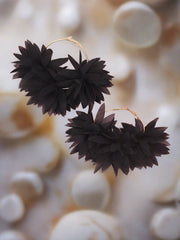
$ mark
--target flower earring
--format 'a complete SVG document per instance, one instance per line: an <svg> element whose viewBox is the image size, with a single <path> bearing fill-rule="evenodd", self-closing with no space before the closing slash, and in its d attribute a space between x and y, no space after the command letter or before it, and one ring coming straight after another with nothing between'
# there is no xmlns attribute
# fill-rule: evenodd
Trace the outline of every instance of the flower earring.
<svg viewBox="0 0 180 240"><path fill-rule="evenodd" d="M96 58L89 60L86 52L81 44L70 37L56 40L47 45L40 48L35 44L33 44L29 41L25 41L25 47L19 47L20 54L14 54L18 61L14 62L15 69L11 72L14 73L13 78L21 78L19 86L20 90L26 92L26 95L30 97L28 104L35 104L42 107L43 113L65 115L68 110L75 109L81 104L83 108L89 106L89 113L81 112L77 112L77 116L69 120L68 127L71 127L66 131L68 138L67 142L72 142L71 149L71 153L78 153L80 158L85 157L86 161L91 160L95 166L95 172L101 169L103 171L112 166L116 176L120 168L127 175L130 169L146 167L151 167L158 164L156 157L169 153L168 144L168 134L165 132L166 128L162 127L155 127L158 117L145 126L135 112L126 107L112 110L129 110L135 117L135 125L123 123L121 128L117 127L113 113L105 118L105 104L101 105L95 119L93 118L92 109L95 102L100 103L104 100L103 94L109 94L108 87L112 86L112 77L105 69L105 61L100 60L100 58ZM86 60L82 60L82 55L80 51L79 56L79 63L70 55L66 58L60 58L52 60L53 51L48 48L51 44L64 40L72 42L79 46L86 56ZM68 60L72 65L73 69L69 69L64 65Z"/></svg>
<svg viewBox="0 0 180 240"><path fill-rule="evenodd" d="M19 86L20 90L26 92L26 96L30 97L28 104L35 104L43 108L42 109L43 113L65 115L66 111L70 111L71 109L75 109L81 104L83 108L89 106L91 110L95 102L100 103L104 100L103 94L109 94L109 90L107 88L112 86L114 84L111 83L112 77L105 69L105 61L100 60L100 58L96 58L89 60L86 52L80 43L70 37L56 40L46 46L42 45L41 50L37 45L30 42L29 40L25 42L25 48L20 46L19 49L21 54L14 54L18 60L14 62L15 69L11 72L14 73L13 78L21 78ZM70 55L66 58L60 58L52 60L53 51L48 47L52 44L59 41L63 41L66 40L74 43L79 46L86 56L86 60L82 60L82 56L80 51L79 58L79 63ZM69 69L64 65L69 60L73 67L73 69Z"/></svg>
<svg viewBox="0 0 180 240"><path fill-rule="evenodd" d="M88 113L81 112L77 112L77 116L73 119L69 119L68 127L71 127L66 132L68 136L67 142L72 142L71 148L72 148L71 154L78 153L80 158L85 157L86 161L91 160L95 166L95 172L102 168L102 172L111 166L117 176L119 168L123 173L128 174L130 169L134 171L134 168L151 167L158 164L156 157L169 153L167 138L168 140L168 135L165 131L167 127L155 127L158 117L145 126L135 112L126 107L121 109L112 109L115 110L129 110L135 117L135 126L127 123L123 123L121 128L116 127L116 122L114 118L114 114L105 117L105 105L103 104L98 110L95 120L90 110Z"/></svg>

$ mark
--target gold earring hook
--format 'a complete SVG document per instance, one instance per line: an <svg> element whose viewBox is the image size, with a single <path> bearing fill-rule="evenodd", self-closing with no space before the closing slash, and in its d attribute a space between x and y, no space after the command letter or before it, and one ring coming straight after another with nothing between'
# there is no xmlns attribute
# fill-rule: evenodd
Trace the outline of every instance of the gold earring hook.
<svg viewBox="0 0 180 240"><path fill-rule="evenodd" d="M73 43L79 47L83 52L85 56L87 61L89 61L89 59L87 53L85 49L82 45L81 43L80 43L76 40L71 37L73 36L69 36L69 37L57 39L49 43L46 47L47 48L51 45L57 42L62 41L69 41Z"/></svg>
<svg viewBox="0 0 180 240"><path fill-rule="evenodd" d="M139 120L142 122L144 131L145 131L145 127L142 121L135 111L134 111L128 107L126 106L124 106L120 108L116 108L108 110L105 112L115 111L126 110L130 112L132 115L133 113L133 117L134 116Z"/></svg>

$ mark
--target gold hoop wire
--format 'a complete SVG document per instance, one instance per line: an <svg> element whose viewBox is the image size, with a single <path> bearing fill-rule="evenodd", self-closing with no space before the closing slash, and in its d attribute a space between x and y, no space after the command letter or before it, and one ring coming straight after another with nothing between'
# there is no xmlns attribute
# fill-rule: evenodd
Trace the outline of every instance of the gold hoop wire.
<svg viewBox="0 0 180 240"><path fill-rule="evenodd" d="M87 53L85 49L82 45L81 43L80 43L76 40L71 37L73 36L69 36L69 37L57 39L49 43L46 47L47 48L51 45L57 42L62 41L69 41L73 43L79 47L83 52L85 56L87 61L89 61L89 59Z"/></svg>
<svg viewBox="0 0 180 240"><path fill-rule="evenodd" d="M145 131L145 127L142 121L135 111L134 111L128 107L126 106L124 106L120 108L116 108L108 110L105 112L116 111L124 110L128 111L135 117L142 122L144 131Z"/></svg>

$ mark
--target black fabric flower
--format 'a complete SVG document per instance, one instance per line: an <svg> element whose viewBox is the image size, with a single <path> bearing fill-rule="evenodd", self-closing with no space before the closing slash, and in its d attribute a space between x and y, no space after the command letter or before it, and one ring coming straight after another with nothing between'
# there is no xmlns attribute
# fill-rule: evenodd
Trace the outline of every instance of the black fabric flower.
<svg viewBox="0 0 180 240"><path fill-rule="evenodd" d="M19 49L21 54L14 54L18 61L14 62L15 69L11 72L15 73L13 78L21 78L20 82L19 87L22 91L26 91L27 93L26 95L30 97L28 104L37 104L38 106L42 106L43 112L44 113L48 112L50 115L51 113L65 115L67 110L71 110L67 103L66 92L65 92L63 83L58 76L60 71L65 70L61 66L69 60L66 58L61 58L52 60L52 50L47 48L43 45L40 51L39 47L35 44L33 44L29 41L25 41L25 48L20 46Z"/></svg>
<svg viewBox="0 0 180 240"><path fill-rule="evenodd" d="M14 74L13 78L22 78L19 85L20 91L27 91L26 95L30 97L28 104L36 104L42 107L44 113L65 115L66 111L70 111L72 109L76 109L79 105L81 103L84 109L87 105L92 109L95 101L99 103L104 100L103 93L109 94L107 87L113 86L110 80L113 78L104 69L106 63L98 58L93 59L89 61L86 60L82 61L82 57L80 52L79 64L69 55L68 58L62 58L51 60L53 51L46 48L43 44L41 51L36 44L32 44L29 40L25 42L25 47L19 47L20 53L22 54L14 54L18 61L14 62L15 69L11 72L16 74ZM69 60L75 69L68 69L65 67L60 67Z"/></svg>
<svg viewBox="0 0 180 240"><path fill-rule="evenodd" d="M169 135L164 131L168 128L164 127L155 127L158 118L156 118L144 127L142 122L138 119L135 119L135 126L132 125L127 123L122 123L121 134L122 132L122 138L123 146L122 144L123 152L126 153L127 169L129 165L129 167L132 171L134 168L151 167L155 164L155 165L159 165L158 164L156 157L159 156L166 154L169 154L169 150L167 146L170 144L167 141Z"/></svg>
<svg viewBox="0 0 180 240"><path fill-rule="evenodd" d="M82 112L78 111L77 113L77 117L73 118L74 119L69 119L69 123L66 125L71 128L67 130L66 133L68 134L68 138L67 142L72 142L74 143L70 146L73 148L71 152L72 154L78 152L79 154L79 158L85 157L86 160L92 160L93 154L93 149L96 148L96 145L101 146L101 144L109 144L111 141L112 136L113 138L113 130L112 130L115 126L116 121L114 119L114 114L109 115L108 117L104 118L105 110L105 105L103 104L99 109L95 119L94 121L91 110L87 113Z"/></svg>
<svg viewBox="0 0 180 240"><path fill-rule="evenodd" d="M144 128L142 122L138 119L135 120L135 126L126 123L122 123L122 128L117 128L115 125L114 114L104 118L105 108L104 103L100 108L98 112L95 120L94 120L91 112L85 113L81 112L77 112L78 116L72 119L70 119L68 125L71 128L66 132L68 135L68 142L74 142L71 146L73 148L71 153L79 152L79 158L85 156L85 161L90 160L96 165L95 172L102 168L102 172L112 165L115 174L117 175L119 169L128 175L129 169L133 170L134 168L151 167L155 164L158 165L156 157L169 153L167 138L169 134L165 133L166 128L159 128L155 127L157 120L157 118L151 122Z"/></svg>
<svg viewBox="0 0 180 240"><path fill-rule="evenodd" d="M70 107L74 109L81 103L83 108L87 106L93 107L94 102L101 103L104 99L103 93L109 94L109 90L107 88L113 85L111 82L112 76L110 76L108 71L104 70L105 65L105 61L100 60L100 58L95 58L89 61L85 60L82 61L82 56L80 51L79 64L75 59L68 55L69 60L75 69L71 70L68 70L60 73L61 78L63 78L67 85L68 91L67 89L68 100L67 100Z"/></svg>

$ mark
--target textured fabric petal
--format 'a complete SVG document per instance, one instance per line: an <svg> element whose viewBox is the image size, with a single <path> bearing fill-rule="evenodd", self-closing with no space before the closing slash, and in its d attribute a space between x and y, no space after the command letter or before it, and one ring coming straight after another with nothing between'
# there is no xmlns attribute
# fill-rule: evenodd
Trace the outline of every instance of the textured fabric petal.
<svg viewBox="0 0 180 240"><path fill-rule="evenodd" d="M32 43L28 39L25 43L25 48L20 46L19 49L21 54L13 54L19 60L14 63L15 69L11 72L14 73L13 78L22 78L19 85L20 91L24 91L28 94L25 95L30 97L28 104L35 104L42 107L43 113L56 114L60 114L64 116L70 108L67 103L67 97L66 95L67 89L63 89L65 84L59 84L60 79L62 81L64 80L59 78L60 72L65 70L60 66L68 61L68 58L61 58L53 60L52 59L53 50L47 48L43 45L40 50L37 45ZM69 70L67 75L71 76Z"/></svg>
<svg viewBox="0 0 180 240"><path fill-rule="evenodd" d="M71 128L65 132L68 134L68 141L72 143L72 153L78 153L80 158L84 156L86 161L90 160L95 164L95 172L101 169L103 172L112 165L112 167L116 176L120 169L124 174L128 174L129 170L133 170L136 168L143 168L151 167L158 164L156 157L169 153L167 138L168 138L168 134L165 132L166 128L162 127L155 128L155 126L157 119L152 121L144 128L143 124L139 119L135 119L135 125L126 123L122 123L122 127L118 128L115 126L116 122L114 119L114 114L105 117L105 106L103 103L100 107L94 120L91 110L88 113L78 112L76 118L71 119L67 125Z"/></svg>

